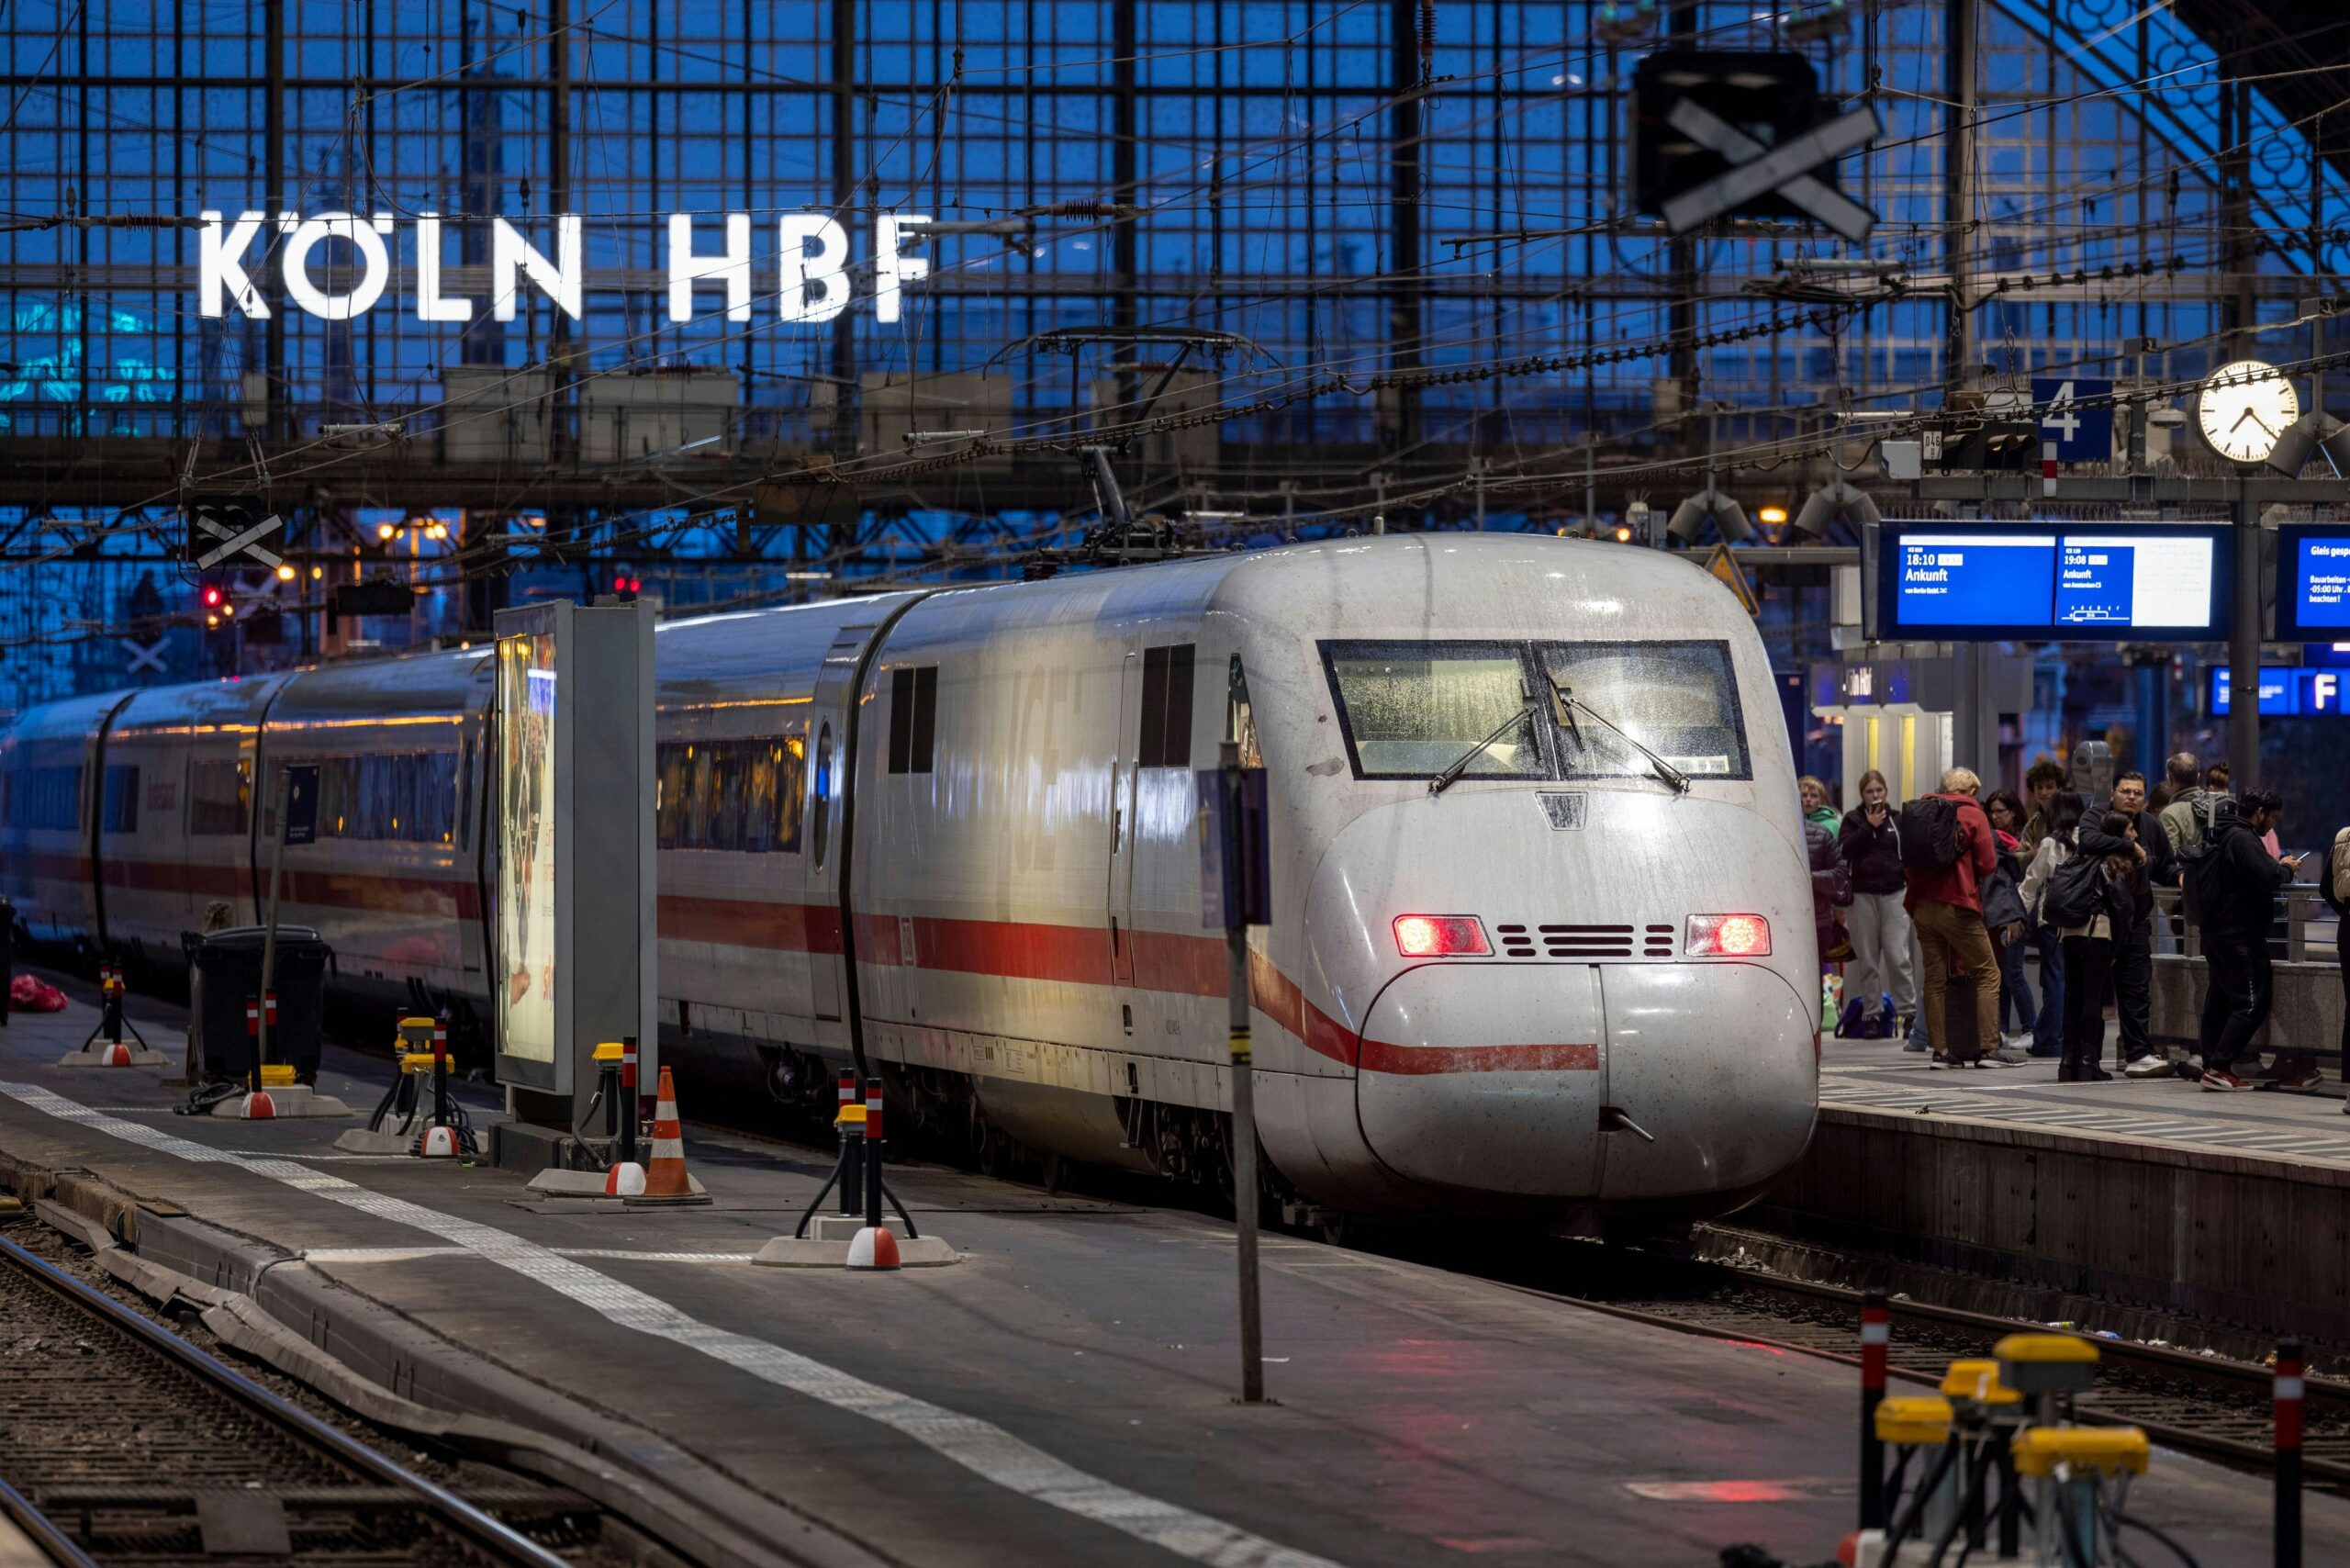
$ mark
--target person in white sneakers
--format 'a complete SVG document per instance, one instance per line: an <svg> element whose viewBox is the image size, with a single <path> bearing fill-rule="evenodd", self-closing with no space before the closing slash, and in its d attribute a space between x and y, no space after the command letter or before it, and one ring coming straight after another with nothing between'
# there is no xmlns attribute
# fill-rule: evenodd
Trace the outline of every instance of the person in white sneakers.
<svg viewBox="0 0 2350 1568"><path fill-rule="evenodd" d="M2199 1028L2204 1065L2199 1082L2207 1091L2237 1092L2255 1087L2236 1071L2237 1063L2267 1018L2274 998L2273 970L2268 947L2277 891L2295 879L2299 857L2272 859L2260 840L2281 814L2282 800L2272 792L2249 791L2241 801L2218 801L2211 814L2212 852L2196 868L2188 892L2201 935L2210 980Z"/></svg>

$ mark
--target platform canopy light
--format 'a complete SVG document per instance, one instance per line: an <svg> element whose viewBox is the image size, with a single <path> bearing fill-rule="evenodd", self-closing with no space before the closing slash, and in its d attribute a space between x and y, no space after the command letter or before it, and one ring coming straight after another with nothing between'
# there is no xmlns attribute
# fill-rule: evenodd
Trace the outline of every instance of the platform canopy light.
<svg viewBox="0 0 2350 1568"><path fill-rule="evenodd" d="M1841 476L1813 493L1806 501L1796 517L1794 526L1800 532L1815 538L1824 537L1840 520L1856 534L1862 528L1881 521L1881 512L1872 498Z"/></svg>
<svg viewBox="0 0 2350 1568"><path fill-rule="evenodd" d="M1725 543L1737 543L1751 536L1752 527L1740 503L1723 494L1709 482L1706 488L1684 500L1674 511L1666 532L1673 538L1685 544L1695 543L1710 520Z"/></svg>
<svg viewBox="0 0 2350 1568"><path fill-rule="evenodd" d="M2266 465L2288 476L2298 476L2313 454L2323 457L2335 477L2350 476L2350 425L2320 409L2312 409L2287 427L2266 461Z"/></svg>

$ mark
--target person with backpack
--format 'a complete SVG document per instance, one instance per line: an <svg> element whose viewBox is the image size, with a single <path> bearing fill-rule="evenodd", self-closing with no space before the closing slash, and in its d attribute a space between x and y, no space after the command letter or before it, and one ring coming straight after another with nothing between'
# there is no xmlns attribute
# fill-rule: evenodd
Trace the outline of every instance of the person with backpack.
<svg viewBox="0 0 2350 1568"><path fill-rule="evenodd" d="M2242 801L2221 800L2212 811L2208 853L2189 864L2186 893L2191 915L2200 929L2209 980L2199 1029L2203 1058L2200 1082L2207 1091L2237 1092L2255 1087L2234 1070L2239 1060L2266 1020L2274 998L2273 969L2267 944L2275 917L2275 894L2298 874L2298 857L2273 858L2261 842L2281 815L2282 800L2273 793L2249 791Z"/></svg>
<svg viewBox="0 0 2350 1568"><path fill-rule="evenodd" d="M1983 922L1980 884L1996 868L1996 847L1989 823L1975 798L1981 781L1972 770L1956 767L1943 773L1940 790L1902 805L1900 835L1908 890L1905 903L1919 943L1925 970L1919 1012L1925 1020L1932 1069L1984 1065L1986 1049L1997 1051L2001 974ZM1975 1047L1963 1054L1952 1052L1944 991L1953 970L1963 970L1974 992Z"/></svg>
<svg viewBox="0 0 2350 1568"><path fill-rule="evenodd" d="M2173 755L2165 767L2171 792L2169 801L2160 809L2158 819L2167 844L2174 855L2186 845L2201 843L2207 829L2210 801L2219 797L2219 793L2199 782L2200 775L2198 760L2191 753Z"/></svg>
<svg viewBox="0 0 2350 1568"><path fill-rule="evenodd" d="M1903 905L1907 889L1897 814L1888 801L1889 786L1882 772L1870 768L1859 779L1861 803L1844 817L1839 834L1839 852L1850 870L1852 895L1845 924L1856 958L1847 972L1847 999L1842 1033L1848 1037L1869 1039L1898 1035L1903 1022L1916 1015L1918 1005L1910 920ZM1889 1029L1876 1014L1881 996L1891 997L1896 1022Z"/></svg>
<svg viewBox="0 0 2350 1568"><path fill-rule="evenodd" d="M2050 831L2036 853L2022 890L2025 903L2061 941L2066 1013L2058 1081L2109 1081L2112 1076L2101 1065L2104 1038L2103 990L2117 926L2129 919L2132 903L2116 879L2126 879L2140 863L2140 850L2131 839L2135 825L2126 814L2114 812L2095 822L2084 821L2085 805L2078 792L2065 790L2051 802Z"/></svg>

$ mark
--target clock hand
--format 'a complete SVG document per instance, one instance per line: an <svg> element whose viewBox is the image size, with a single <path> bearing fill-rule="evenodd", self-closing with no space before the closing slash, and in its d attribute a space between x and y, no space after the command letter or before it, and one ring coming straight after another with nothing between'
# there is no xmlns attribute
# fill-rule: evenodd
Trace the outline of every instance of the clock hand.
<svg viewBox="0 0 2350 1568"><path fill-rule="evenodd" d="M2253 410L2247 407L2241 410L2237 419L2229 428L2229 433L2233 434L2247 419L2255 419Z"/></svg>

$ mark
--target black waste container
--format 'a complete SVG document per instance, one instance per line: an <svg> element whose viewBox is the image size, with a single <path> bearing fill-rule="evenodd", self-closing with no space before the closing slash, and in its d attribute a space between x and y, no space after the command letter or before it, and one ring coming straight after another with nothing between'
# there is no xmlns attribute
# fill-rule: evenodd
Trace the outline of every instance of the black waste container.
<svg viewBox="0 0 2350 1568"><path fill-rule="evenodd" d="M265 930L256 926L218 932L188 940L193 974L191 1022L196 1036L193 1053L202 1080L245 1081L253 1071L256 1042L246 1010L260 995ZM281 925L276 934L272 986L279 1002L270 1029L269 1060L292 1067L299 1082L313 1082L320 1061L325 978L332 949L310 927Z"/></svg>

